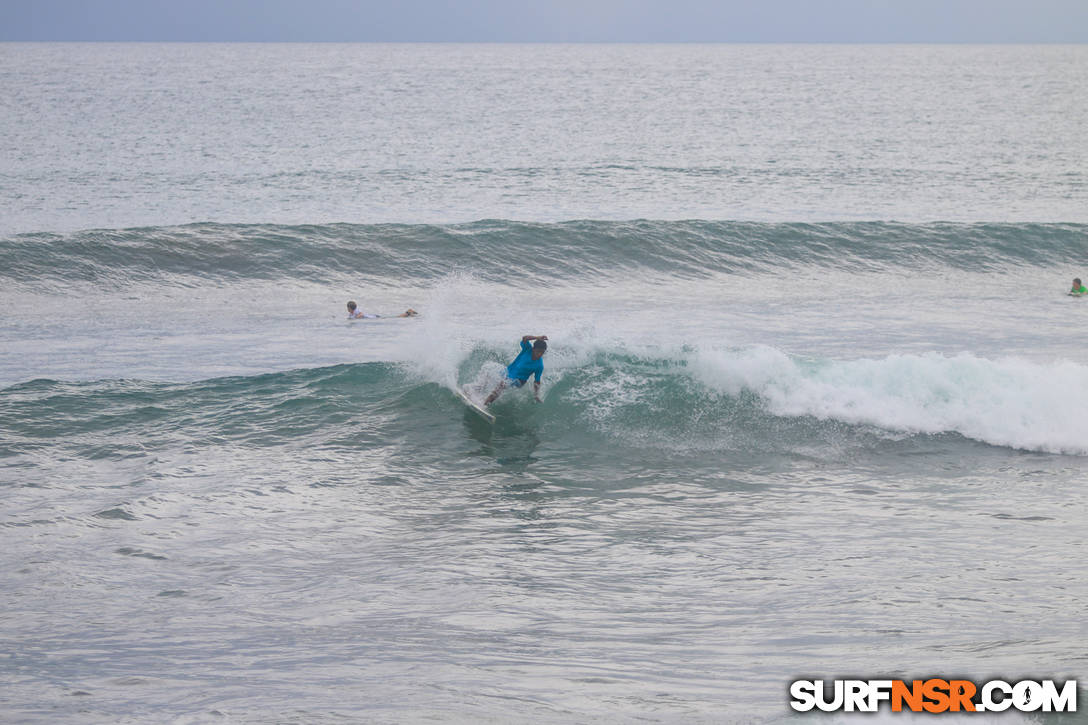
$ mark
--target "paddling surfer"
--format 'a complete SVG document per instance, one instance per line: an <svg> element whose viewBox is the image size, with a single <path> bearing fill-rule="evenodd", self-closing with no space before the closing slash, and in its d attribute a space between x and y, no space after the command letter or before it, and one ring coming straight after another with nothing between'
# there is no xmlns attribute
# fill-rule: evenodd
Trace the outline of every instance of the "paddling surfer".
<svg viewBox="0 0 1088 725"><path fill-rule="evenodd" d="M370 313L364 313L357 305L355 301L347 301L348 319L370 319L381 318L381 315ZM419 314L413 309L410 308L403 313L393 317L411 317Z"/></svg>

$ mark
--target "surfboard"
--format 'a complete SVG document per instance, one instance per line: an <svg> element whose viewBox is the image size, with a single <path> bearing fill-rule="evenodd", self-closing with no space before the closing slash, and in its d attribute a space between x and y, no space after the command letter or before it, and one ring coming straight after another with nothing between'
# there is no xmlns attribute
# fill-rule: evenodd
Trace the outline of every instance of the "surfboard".
<svg viewBox="0 0 1088 725"><path fill-rule="evenodd" d="M465 392L464 388L456 391L459 398L475 413L492 424L495 422L495 416L478 404Z"/></svg>

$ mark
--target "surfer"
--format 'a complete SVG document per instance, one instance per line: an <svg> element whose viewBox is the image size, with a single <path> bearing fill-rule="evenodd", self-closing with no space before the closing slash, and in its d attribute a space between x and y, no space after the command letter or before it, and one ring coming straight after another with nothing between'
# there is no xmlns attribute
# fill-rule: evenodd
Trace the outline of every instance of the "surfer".
<svg viewBox="0 0 1088 725"><path fill-rule="evenodd" d="M525 335L521 340L519 354L506 369L506 378L493 391L484 402L484 406L488 406L501 395L502 391L509 385L520 387L527 382L530 375L534 375L534 398L538 403L542 402L539 395L541 377L543 370L543 364L541 359L547 348L547 336L537 336ZM535 341L531 346L529 341Z"/></svg>
<svg viewBox="0 0 1088 725"><path fill-rule="evenodd" d="M1081 282L1080 278L1074 278L1071 291L1067 294L1071 296L1079 296L1088 295L1088 289Z"/></svg>
<svg viewBox="0 0 1088 725"><path fill-rule="evenodd" d="M381 315L369 313L365 313L360 309L358 309L355 301L347 301L348 319L373 319L382 317ZM408 308L403 314L393 316L402 318L407 317L412 317L419 314L413 308Z"/></svg>

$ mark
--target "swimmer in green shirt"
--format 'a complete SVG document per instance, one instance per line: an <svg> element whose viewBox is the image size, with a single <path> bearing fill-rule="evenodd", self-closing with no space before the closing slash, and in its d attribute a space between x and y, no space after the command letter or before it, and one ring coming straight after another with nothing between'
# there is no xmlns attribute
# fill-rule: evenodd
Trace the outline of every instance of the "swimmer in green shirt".
<svg viewBox="0 0 1088 725"><path fill-rule="evenodd" d="M1088 289L1081 282L1080 278L1074 278L1071 291L1067 294L1071 296L1081 296L1088 295Z"/></svg>

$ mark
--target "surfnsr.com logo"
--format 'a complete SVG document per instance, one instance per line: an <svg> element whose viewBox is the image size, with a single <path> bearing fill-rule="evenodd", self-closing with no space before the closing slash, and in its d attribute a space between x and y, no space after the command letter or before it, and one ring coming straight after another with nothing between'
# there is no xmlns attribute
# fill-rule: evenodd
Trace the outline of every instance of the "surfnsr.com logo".
<svg viewBox="0 0 1088 725"><path fill-rule="evenodd" d="M903 711L935 713L954 712L1002 712L1011 708L1023 712L1077 712L1077 684L1075 680L1067 680L1059 686L1052 680L1024 680L1013 683L1000 680L991 680L980 685L968 680L930 678L925 680L835 680L825 684L824 680L799 680L792 682L789 689L791 707L797 711L806 712L815 709L826 712L876 712L886 703L894 713Z"/></svg>

